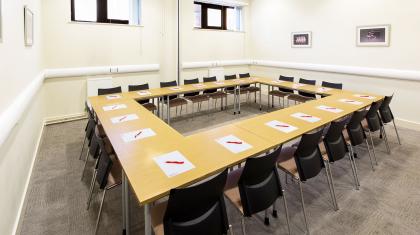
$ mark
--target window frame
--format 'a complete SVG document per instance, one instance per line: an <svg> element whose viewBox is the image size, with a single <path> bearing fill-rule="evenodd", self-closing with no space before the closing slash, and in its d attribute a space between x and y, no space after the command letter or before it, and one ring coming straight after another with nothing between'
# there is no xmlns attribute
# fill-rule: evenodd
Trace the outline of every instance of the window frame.
<svg viewBox="0 0 420 235"><path fill-rule="evenodd" d="M82 22L99 23L118 24L129 25L129 20L109 19L108 18L108 0L96 0L97 4L97 17L96 21L92 21L76 20L75 17L75 0L71 0L71 21L74 22Z"/></svg>
<svg viewBox="0 0 420 235"><path fill-rule="evenodd" d="M212 4L194 1L194 5L195 4L201 5L201 27L196 27L194 28L201 29L210 29L223 30L227 30L227 9L236 9L234 8L235 7ZM221 25L220 27L210 26L208 24L208 9L214 9L221 10Z"/></svg>

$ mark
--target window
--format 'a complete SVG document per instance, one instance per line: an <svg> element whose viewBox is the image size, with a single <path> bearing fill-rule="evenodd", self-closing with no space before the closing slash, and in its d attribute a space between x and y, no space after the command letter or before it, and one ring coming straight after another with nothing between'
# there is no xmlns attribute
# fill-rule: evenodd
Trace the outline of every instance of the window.
<svg viewBox="0 0 420 235"><path fill-rule="evenodd" d="M121 24L140 25L140 13L141 5L140 0L71 0L71 21L88 22L111 23L117 24Z"/></svg>
<svg viewBox="0 0 420 235"><path fill-rule="evenodd" d="M210 29L230 30L235 31L242 31L242 7L235 7L218 5L199 2L194 2L194 19L195 17L194 26L195 28Z"/></svg>

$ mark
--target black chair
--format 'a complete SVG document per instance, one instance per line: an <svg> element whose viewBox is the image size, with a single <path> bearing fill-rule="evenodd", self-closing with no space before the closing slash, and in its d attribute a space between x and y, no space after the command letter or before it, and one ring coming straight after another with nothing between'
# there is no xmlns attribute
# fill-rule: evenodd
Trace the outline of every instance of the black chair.
<svg viewBox="0 0 420 235"><path fill-rule="evenodd" d="M89 207L92 196L93 191L96 183L100 186L99 187L103 192L99 209L95 229L95 234L97 234L101 217L103 206L105 200L106 192L109 190L113 189L122 184L121 175L122 177L122 168L118 160L113 155L109 155L106 151L101 151L101 153L97 163L97 168L92 180L90 194L89 193L88 205L87 210ZM103 145L99 140L101 149Z"/></svg>
<svg viewBox="0 0 420 235"><path fill-rule="evenodd" d="M298 90L298 94L293 94L288 96L288 99L296 102L301 103L311 100L316 99L316 95L314 93L310 93ZM299 83L302 84L310 85L314 85L316 84L316 80L309 80L300 78Z"/></svg>
<svg viewBox="0 0 420 235"><path fill-rule="evenodd" d="M207 89L203 91L203 94L207 95L216 102L214 102L214 106L216 109L217 101L219 98L221 101L221 108L223 111L223 103L224 105L223 99L227 100L227 94L223 91L216 89ZM203 82L216 82L217 80L218 79L214 76L210 77L203 77Z"/></svg>
<svg viewBox="0 0 420 235"><path fill-rule="evenodd" d="M310 134L304 134L301 138L301 140L297 148L293 147L287 147L282 150L277 160L279 169L283 171L294 179L298 181L300 191L302 207L307 232L309 235L309 225L308 227L306 212L303 195L302 183L318 175L325 167L319 147L319 143L323 133L323 129L322 129ZM327 169L325 169L334 209L338 210L336 203L333 184Z"/></svg>
<svg viewBox="0 0 420 235"><path fill-rule="evenodd" d="M325 81L322 81L322 85L320 86L328 88L338 89L342 90L343 86L343 84L341 83L333 83Z"/></svg>
<svg viewBox="0 0 420 235"><path fill-rule="evenodd" d="M93 159L97 159L100 153L100 149L99 142L101 138L95 132L95 128L96 124L97 123L93 122L93 127L91 127L92 129L90 133L90 142L88 146L88 150L86 154L84 166L82 170L81 180L83 179L85 171L86 166L90 155ZM88 121L91 122L91 121L92 120Z"/></svg>
<svg viewBox="0 0 420 235"><path fill-rule="evenodd" d="M224 89L227 94L231 94L234 95L234 102L236 105L237 99L236 101L237 97L234 94L239 90L234 87L228 87ZM225 80L232 80L237 79L236 75L235 74L233 75L225 75ZM244 91L240 91L239 98L240 96L240 94L245 94L248 92ZM227 98L226 100L226 107L227 105Z"/></svg>
<svg viewBox="0 0 420 235"><path fill-rule="evenodd" d="M208 101L208 110L209 108L209 96L204 94L200 94L200 92L190 92L192 93L188 93L184 94L184 98L189 101L193 103L192 112L193 114L194 110L194 104L198 103L198 112L202 111L201 110L201 106L202 102L207 101ZM199 79L197 77L196 79L184 80L184 85L194 84L198 84L199 83Z"/></svg>
<svg viewBox="0 0 420 235"><path fill-rule="evenodd" d="M229 173L227 182L225 188L225 195L237 208L243 216L241 221L243 234L245 234L245 218L250 217L255 214L265 210L265 224L269 225L268 209L272 206L273 210L272 216L277 217L277 211L275 205L278 198L283 197L285 212L289 233L290 235L290 230L289 219L286 200L281 184L276 165L277 158L281 151L281 145L278 149L262 157L254 158L249 158L246 160L245 167L235 170Z"/></svg>
<svg viewBox="0 0 420 235"><path fill-rule="evenodd" d="M332 122L329 127L327 132L323 138L323 142L319 145L321 153L330 173L331 178L333 177L330 163L336 162L342 159L347 155L349 156L349 159L352 170L356 191L359 189L359 182L357 174L357 169L354 160L353 156L350 152L347 144L344 138L343 133L344 128L348 121L346 118L341 120Z"/></svg>
<svg viewBox="0 0 420 235"><path fill-rule="evenodd" d="M100 88L98 89L98 93L99 97L101 95L107 95L111 94L120 93L122 92L121 86L117 86L119 87L107 88Z"/></svg>
<svg viewBox="0 0 420 235"><path fill-rule="evenodd" d="M354 157L357 157L358 155L356 151L356 147L360 146L365 143L367 147L370 160L372 169L374 172L374 166L370 148L367 138L366 134L361 123L363 119L365 119L368 110L360 110L355 112L354 112L350 120L346 126L346 131L343 131L343 134L346 141L347 142L351 152ZM375 161L376 163L376 158Z"/></svg>
<svg viewBox="0 0 420 235"><path fill-rule="evenodd" d="M272 107L274 107L274 96L278 97L279 99L279 105L280 103L280 99L284 100L283 101L283 109L285 106L285 98L294 93L294 91L290 89L286 88L278 87L280 88L276 89L272 88L272 90L268 92L268 105L270 102L270 97L271 95ZM280 81L293 82L294 82L294 77L289 77L281 75L280 75L278 80Z"/></svg>
<svg viewBox="0 0 420 235"><path fill-rule="evenodd" d="M95 133L95 128L96 124L95 120L89 109L88 121L87 124L85 128L85 135L82 146L81 152L79 156L79 160L81 160L84 150L86 143L87 140L88 146L90 146L91 141L94 131Z"/></svg>
<svg viewBox="0 0 420 235"><path fill-rule="evenodd" d="M157 109L156 105L155 105L152 100L152 103L150 99L145 99L147 100L138 100L137 102L148 110L152 112L155 112ZM145 83L147 84L135 85L129 85L128 87L128 91L130 92L135 91L148 90L149 88L149 84Z"/></svg>
<svg viewBox="0 0 420 235"><path fill-rule="evenodd" d="M373 140L373 133L377 132L378 130L380 133L380 137L384 136L385 144L389 155L390 153L390 149L388 141L386 132L378 111L381 106L382 102L380 101L378 102L373 102L370 107L365 119L362 121L362 125L364 129L368 134L371 141L373 153L375 157L376 156L375 152L375 148Z"/></svg>
<svg viewBox="0 0 420 235"><path fill-rule="evenodd" d="M188 104L186 100L181 98L177 95L170 95L168 101L168 96L166 96L160 99L163 101L163 104L167 105L169 100L169 108L168 117L170 117L170 108L175 107L176 107L176 116L178 113L178 107L181 106L180 112L182 113L182 108L185 104L186 107L187 105ZM177 82L175 81L171 81L169 82L160 82L160 87L162 88L169 87L173 87L177 86Z"/></svg>
<svg viewBox="0 0 420 235"><path fill-rule="evenodd" d="M229 230L232 234L228 220L223 194L223 190L226 183L227 175L227 169L221 173L208 181L190 187L171 190L168 201L158 204L151 208L151 212L152 224L155 235L175 235L179 234L186 235L206 234L210 235L227 234Z"/></svg>
<svg viewBox="0 0 420 235"><path fill-rule="evenodd" d="M260 92L261 90L260 88L255 85L257 84L255 84L252 86L248 84L249 85L244 85L240 86L241 91L245 91L248 92L247 100L249 101L251 92L252 93L254 93L254 102L256 102L256 98L257 92ZM239 78L249 78L251 77L249 73L245 73L243 74L239 74Z"/></svg>
<svg viewBox="0 0 420 235"><path fill-rule="evenodd" d="M392 102L393 95L391 96L385 96L384 100L383 100L382 104L379 109L379 114L380 112L381 119L384 124L389 124L387 123L393 122L393 124L399 144L401 145L401 143L399 135L396 124L395 123L394 116L389 105L390 105L391 100Z"/></svg>

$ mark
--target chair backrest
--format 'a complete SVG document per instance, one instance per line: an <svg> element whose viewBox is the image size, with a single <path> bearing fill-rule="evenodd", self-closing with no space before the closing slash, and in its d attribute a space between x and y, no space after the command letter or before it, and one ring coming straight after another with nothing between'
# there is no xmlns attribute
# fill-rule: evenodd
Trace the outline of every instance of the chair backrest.
<svg viewBox="0 0 420 235"><path fill-rule="evenodd" d="M232 80L237 78L235 74L231 75L225 75L225 80Z"/></svg>
<svg viewBox="0 0 420 235"><path fill-rule="evenodd" d="M199 79L197 78L193 79L184 79L184 85L194 84L198 84L199 83ZM187 93L183 95L187 97L190 96L196 96L200 94L200 92L190 92L192 93Z"/></svg>
<svg viewBox="0 0 420 235"><path fill-rule="evenodd" d="M239 74L239 77L242 78L249 78L250 76L250 74L249 73L245 73L243 74Z"/></svg>
<svg viewBox="0 0 420 235"><path fill-rule="evenodd" d="M186 188L176 189L172 189L170 192L167 208L164 217L164 232L166 235L181 234L210 234L226 234L229 228L227 215L224 201L223 192L227 177L227 169L213 178L203 183Z"/></svg>
<svg viewBox="0 0 420 235"><path fill-rule="evenodd" d="M213 77L203 77L203 82L216 82L217 80L216 76L211 76ZM202 93L213 93L217 92L217 89L209 89L207 90L206 90Z"/></svg>
<svg viewBox="0 0 420 235"><path fill-rule="evenodd" d="M332 88L334 89L338 89L342 90L343 86L343 84L341 83L333 83L325 81L322 81L322 87Z"/></svg>
<svg viewBox="0 0 420 235"><path fill-rule="evenodd" d="M176 81L174 79L173 81L165 82L160 82L160 87L162 88L176 86L178 85ZM178 97L178 95L172 95L174 96L169 96L169 100L172 100ZM165 96L164 98L165 102L167 98Z"/></svg>
<svg viewBox="0 0 420 235"><path fill-rule="evenodd" d="M248 158L238 183L244 215L249 217L272 206L278 197L282 195L282 189L278 174L276 165L277 159L281 151L281 146L273 152L262 157L254 158Z"/></svg>
<svg viewBox="0 0 420 235"><path fill-rule="evenodd" d="M101 151L100 150L101 153L98 162L97 169L97 173L96 180L100 187L100 189L104 189L106 186L108 182L108 177L112 167L113 163L112 159L110 157L106 151L105 152L103 141L99 140Z"/></svg>
<svg viewBox="0 0 420 235"><path fill-rule="evenodd" d="M279 78L280 81L293 82L294 82L294 77L291 77L280 75ZM283 92L289 93L293 93L295 92L291 89L283 88L279 87L279 90Z"/></svg>
<svg viewBox="0 0 420 235"><path fill-rule="evenodd" d="M86 137L89 141L89 146L92 139L93 135L95 135L95 132L96 122L93 117L89 117L88 123L85 129L85 133Z"/></svg>
<svg viewBox="0 0 420 235"><path fill-rule="evenodd" d="M370 107L368 112L366 115L366 120L368 124L370 131L373 132L377 131L381 129L382 124L378 111L381 106L382 101L377 101L379 102L373 102Z"/></svg>
<svg viewBox="0 0 420 235"><path fill-rule="evenodd" d="M147 82L146 84L136 85L130 85L128 86L128 90L129 92L134 91L148 90L149 89L149 85ZM149 103L151 101L149 100L139 100L141 101L137 101L141 104Z"/></svg>
<svg viewBox="0 0 420 235"><path fill-rule="evenodd" d="M88 118L91 119L89 118L94 118L94 115L87 102L86 100L85 103L85 110L86 110L88 114Z"/></svg>
<svg viewBox="0 0 420 235"><path fill-rule="evenodd" d="M304 84L310 85L314 85L316 84L316 80L311 80L300 78L299 83ZM302 92L304 91L298 91L299 95L312 98L316 98L316 95L312 93Z"/></svg>
<svg viewBox="0 0 420 235"><path fill-rule="evenodd" d="M338 161L344 157L348 151L347 145L344 138L343 133L344 128L347 123L347 119L339 121L335 121L331 123L327 133L324 137L323 140L329 159L330 162Z"/></svg>
<svg viewBox="0 0 420 235"><path fill-rule="evenodd" d="M106 95L110 94L121 93L122 91L121 86L117 86L119 87L107 88L99 88L98 91L98 95Z"/></svg>
<svg viewBox="0 0 420 235"><path fill-rule="evenodd" d="M319 143L322 137L323 129L313 133L304 134L301 138L301 140L294 155L295 160L297 167L299 176L301 181L305 181L318 175L324 166L320 150L319 149Z"/></svg>
<svg viewBox="0 0 420 235"><path fill-rule="evenodd" d="M360 110L355 112L354 112L349 122L346 127L346 129L352 145L355 146L362 144L366 138L366 136L361 123L364 118L365 118L368 111L366 110Z"/></svg>
<svg viewBox="0 0 420 235"><path fill-rule="evenodd" d="M388 123L394 120L394 117L389 105L390 105L391 100L392 102L393 95L389 96L385 96L385 97L379 110L383 123Z"/></svg>

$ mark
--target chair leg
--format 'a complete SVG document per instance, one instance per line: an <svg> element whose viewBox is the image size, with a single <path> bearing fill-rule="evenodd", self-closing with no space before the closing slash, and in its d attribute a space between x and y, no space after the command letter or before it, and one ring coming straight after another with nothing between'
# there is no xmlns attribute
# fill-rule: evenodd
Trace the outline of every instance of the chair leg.
<svg viewBox="0 0 420 235"><path fill-rule="evenodd" d="M233 228L231 224L229 224L229 229L230 235L234 235L233 230Z"/></svg>
<svg viewBox="0 0 420 235"><path fill-rule="evenodd" d="M302 183L299 179L299 184L301 200L302 207L304 218L305 225L307 232L307 234L310 234L309 227L308 225L306 211L304 201L303 192Z"/></svg>
<svg viewBox="0 0 420 235"><path fill-rule="evenodd" d="M373 140L372 133L369 129L368 132L368 134L372 145L373 155L375 161L375 165L378 165L377 158L376 159L376 154Z"/></svg>
<svg viewBox="0 0 420 235"><path fill-rule="evenodd" d="M288 234L290 235L291 233L290 226L290 222L288 210L287 203L286 199L285 190L282 189L283 196L281 197L283 197L283 201L285 210L286 219L288 230Z"/></svg>
<svg viewBox="0 0 420 235"><path fill-rule="evenodd" d="M84 174L88 159L89 153L89 149L88 149L85 159L84 167L83 167L82 171L81 180L83 180Z"/></svg>
<svg viewBox="0 0 420 235"><path fill-rule="evenodd" d="M325 162L325 168L327 180L329 185L330 191L331 196L334 208L335 211L336 209L336 212L339 208L338 209L338 204L336 200L335 190L334 188L332 174L329 162L327 162L329 161Z"/></svg>
<svg viewBox="0 0 420 235"><path fill-rule="evenodd" d="M79 156L79 160L81 160L83 153L85 145L85 144L87 137L85 134L84 140L82 146L81 152Z"/></svg>
<svg viewBox="0 0 420 235"><path fill-rule="evenodd" d="M94 234L96 235L97 233L97 232L99 225L101 217L104 201L106 194L107 189L104 189L104 190L100 206L97 219L95 228L95 232Z"/></svg>
<svg viewBox="0 0 420 235"><path fill-rule="evenodd" d="M388 154L392 153L391 152L388 140L386 131L385 130L384 125L382 125L381 129L382 127L382 129L385 142L385 143L387 150Z"/></svg>
<svg viewBox="0 0 420 235"><path fill-rule="evenodd" d="M243 235L246 235L245 218L243 215L241 219L242 231Z"/></svg>
<svg viewBox="0 0 420 235"><path fill-rule="evenodd" d="M91 181L90 189L88 197L87 206L86 210L89 210L91 201L94 188L96 179L96 171L95 171Z"/></svg>
<svg viewBox="0 0 420 235"><path fill-rule="evenodd" d="M357 190L359 190L359 186L358 181L354 167L352 157L350 153L349 155L349 160L352 170L354 181L356 191Z"/></svg>
<svg viewBox="0 0 420 235"><path fill-rule="evenodd" d="M270 222L268 214L269 212L267 208L265 211L264 225L265 224L267 226L271 225L270 224Z"/></svg>
<svg viewBox="0 0 420 235"><path fill-rule="evenodd" d="M354 150L352 146L350 144L349 147L350 153L349 155L352 162L352 164L354 168L354 175L356 179L357 183L357 187L358 186L356 189L358 190L360 186L360 184L358 176L357 168L354 156Z"/></svg>
<svg viewBox="0 0 420 235"><path fill-rule="evenodd" d="M394 128L396 133L399 144L401 145L400 137L398 132L397 127L395 123L394 119L392 120L393 122Z"/></svg>
<svg viewBox="0 0 420 235"><path fill-rule="evenodd" d="M371 153L370 147L367 139L365 139L365 140L368 150L370 160L372 169L372 171L375 171L372 158Z"/></svg>

